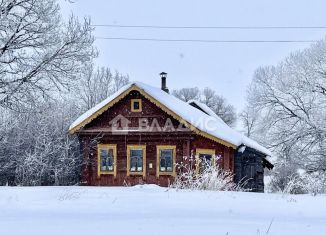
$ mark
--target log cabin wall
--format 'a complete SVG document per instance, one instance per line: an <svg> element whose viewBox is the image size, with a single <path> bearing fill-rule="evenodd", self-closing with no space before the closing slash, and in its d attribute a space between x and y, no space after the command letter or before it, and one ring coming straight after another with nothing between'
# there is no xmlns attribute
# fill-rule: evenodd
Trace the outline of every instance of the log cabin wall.
<svg viewBox="0 0 326 235"><path fill-rule="evenodd" d="M97 143L104 143L117 144L117 176L109 175L102 175L98 178L97 169L98 164L97 159L97 144L89 145L89 150L84 150L84 159L87 159L83 167L85 169L83 172L83 183L87 185L133 185L145 182L153 184L157 184L162 186L166 186L173 182L173 176L162 176L156 177L156 157L157 159L156 148L157 145L176 145L176 162L181 162L187 150L184 146L185 141L189 136L182 137L184 138L167 136L163 141L160 136L150 136L127 135L123 136L103 136ZM133 175L127 176L127 145L146 145L146 177ZM85 136L83 142L89 142L94 138ZM152 168L148 167L152 163Z"/></svg>
<svg viewBox="0 0 326 235"><path fill-rule="evenodd" d="M211 149L215 150L215 153L218 158L217 164L223 169L233 171L234 167L234 149L223 145L214 141L198 135L197 134L192 142L191 150L194 154L196 151L196 149Z"/></svg>
<svg viewBox="0 0 326 235"><path fill-rule="evenodd" d="M160 132L158 129L162 128L166 123L167 118L171 120L174 128L181 126L179 122L159 108L153 103L145 98L137 91L132 91L125 97L107 111L99 116L79 131L79 136L81 144L84 161L82 169L82 181L84 185L98 185L109 186L132 185L143 183L148 183L166 186L173 182L174 176L161 176L157 177L156 173L157 161L157 145L176 145L176 162L182 162L184 156L194 156L197 148L204 149L213 149L220 158L217 163L223 168L229 170L233 170L234 162L234 150L219 143L196 134L188 129L184 129L181 131L168 131ZM102 175L98 176L97 169L98 165L97 158L97 144L117 144L117 169L116 176L110 175ZM127 176L127 145L146 145L146 176ZM150 126L153 126L154 131L145 133L141 132L113 133L109 130L112 126L110 122L119 115L121 115L130 121L129 128L138 128L140 118L146 118ZM132 112L131 107L131 99L142 99L142 112Z"/></svg>

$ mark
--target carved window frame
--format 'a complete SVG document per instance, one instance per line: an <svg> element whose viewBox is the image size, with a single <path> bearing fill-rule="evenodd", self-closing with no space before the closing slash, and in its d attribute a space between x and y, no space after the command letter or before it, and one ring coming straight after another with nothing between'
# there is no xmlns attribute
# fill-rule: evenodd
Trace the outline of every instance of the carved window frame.
<svg viewBox="0 0 326 235"><path fill-rule="evenodd" d="M167 175L174 176L175 178L176 174L176 166L175 168L176 162L176 146L174 145L157 145L157 152L156 169L156 176L158 177L162 175ZM165 172L160 170L161 151L161 150L171 150L173 151L172 158L172 171L165 171Z"/></svg>
<svg viewBox="0 0 326 235"><path fill-rule="evenodd" d="M99 178L102 175L112 175L115 177L116 177L117 171L117 145L115 144L98 144L97 147L97 173ZM113 171L105 171L101 170L101 150L112 150L113 154Z"/></svg>
<svg viewBox="0 0 326 235"><path fill-rule="evenodd" d="M140 99L131 99L131 111L134 112L142 112L142 100ZM139 104L139 108L137 109L134 108L134 105L137 101Z"/></svg>

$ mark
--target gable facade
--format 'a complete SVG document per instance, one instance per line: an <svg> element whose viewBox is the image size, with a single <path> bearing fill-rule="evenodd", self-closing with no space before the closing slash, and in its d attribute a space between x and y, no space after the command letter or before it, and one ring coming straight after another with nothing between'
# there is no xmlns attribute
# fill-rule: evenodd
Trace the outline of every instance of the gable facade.
<svg viewBox="0 0 326 235"><path fill-rule="evenodd" d="M86 185L99 185L108 186L133 185L141 183L157 184L163 186L167 186L172 183L177 171L175 164L184 161L184 157L196 156L196 152L201 151L214 154L220 158L217 162L223 169L230 170L234 170L234 159L235 147L231 144L211 138L200 133L194 128L179 120L177 116L165 109L149 96L145 96L142 92L137 89L130 89L123 97L119 97L118 101L114 103L76 131L80 140L83 157L82 182ZM108 171L101 171L101 152L112 154L113 168ZM173 166L172 170L167 166L168 171L161 171L162 166L161 163L163 153L172 153ZM140 170L132 171L133 161L138 158L130 155L142 152L142 161L138 161L137 166ZM135 101L140 102L134 106Z"/></svg>

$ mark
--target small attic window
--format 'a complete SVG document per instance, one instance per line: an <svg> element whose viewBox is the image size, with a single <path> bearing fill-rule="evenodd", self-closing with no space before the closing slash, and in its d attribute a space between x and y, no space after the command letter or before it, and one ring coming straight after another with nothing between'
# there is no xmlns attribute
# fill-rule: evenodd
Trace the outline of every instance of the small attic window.
<svg viewBox="0 0 326 235"><path fill-rule="evenodd" d="M140 99L132 99L131 102L131 111L134 112L141 112L142 110L142 100Z"/></svg>

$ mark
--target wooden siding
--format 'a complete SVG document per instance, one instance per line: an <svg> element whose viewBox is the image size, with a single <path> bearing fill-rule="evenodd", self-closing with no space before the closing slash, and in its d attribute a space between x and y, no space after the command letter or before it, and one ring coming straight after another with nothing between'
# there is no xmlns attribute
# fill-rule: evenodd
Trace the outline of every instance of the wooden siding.
<svg viewBox="0 0 326 235"><path fill-rule="evenodd" d="M98 129L103 129L112 127L109 122L119 115L121 115L126 118L131 122L129 128L138 127L139 121L140 118L144 118L148 119L149 123L152 124L154 119L158 121L158 125L162 128L165 124L168 117L173 121L173 125L176 129L180 123L172 117L173 116L168 115L154 104L148 100L137 91L132 91L125 97L119 102L112 107L107 111L102 114L90 123L85 126L80 132L81 134L85 130L92 130L96 131ZM142 112L133 112L131 109L131 99L142 99Z"/></svg>
<svg viewBox="0 0 326 235"><path fill-rule="evenodd" d="M173 182L174 177L167 175L160 175L158 178L156 174L157 160L157 145L176 145L176 162L182 162L184 156L195 156L197 148L215 150L216 154L221 156L217 163L223 168L229 170L233 170L234 164L234 149L230 148L212 140L199 135L187 129L179 132L164 131L166 132L131 132L124 134L114 134L109 131L111 127L110 121L119 115L122 115L131 121L129 127L137 128L139 123L139 118L144 118L148 119L151 125L154 119L158 120L156 124L161 129L165 124L168 117L171 121L175 129L181 124L144 97L137 91L132 91L125 97L78 132L81 144L84 161L82 172L82 182L86 185L101 185L106 186L133 185L143 183L157 184L163 186L167 186ZM117 146L117 169L116 176L110 175L97 175L97 144L113 144ZM127 145L146 145L146 176L141 176L133 175L127 176ZM142 112L132 112L131 107L131 99L142 99ZM151 163L152 168L148 168Z"/></svg>

